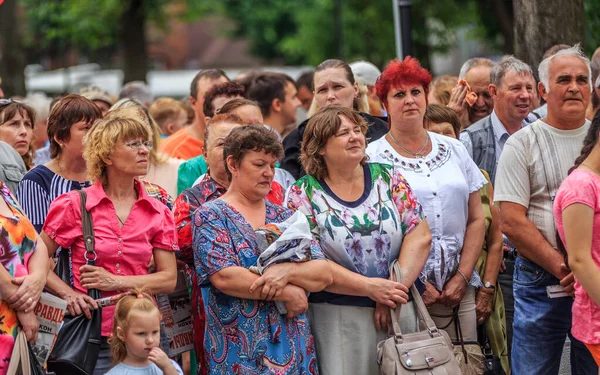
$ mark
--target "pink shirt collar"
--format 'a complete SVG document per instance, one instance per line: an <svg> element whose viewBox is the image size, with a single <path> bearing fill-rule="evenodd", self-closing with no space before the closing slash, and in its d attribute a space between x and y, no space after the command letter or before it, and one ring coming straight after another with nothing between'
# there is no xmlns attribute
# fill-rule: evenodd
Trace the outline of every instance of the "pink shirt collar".
<svg viewBox="0 0 600 375"><path fill-rule="evenodd" d="M97 180L93 185L86 189L87 197L86 205L86 209L89 211L96 206L105 199L110 200L110 199L105 192L101 181ZM134 178L134 186L138 194L138 198L136 202L144 201L158 213L162 212L160 208L155 205L157 204L162 204L155 199L149 196L146 192L144 188L142 183L138 180Z"/></svg>

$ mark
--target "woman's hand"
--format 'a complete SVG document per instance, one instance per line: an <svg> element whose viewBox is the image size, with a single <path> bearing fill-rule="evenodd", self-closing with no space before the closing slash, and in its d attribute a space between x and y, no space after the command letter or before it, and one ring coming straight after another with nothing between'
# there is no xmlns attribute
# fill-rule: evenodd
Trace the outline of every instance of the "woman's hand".
<svg viewBox="0 0 600 375"><path fill-rule="evenodd" d="M260 294L262 299L269 301L279 297L284 287L288 284L293 265L292 263L282 263L269 266L263 275L250 286L249 292L252 293L262 286L262 289Z"/></svg>
<svg viewBox="0 0 600 375"><path fill-rule="evenodd" d="M121 289L121 283L117 277L104 269L105 268L88 265L85 265L80 268L81 275L80 276L80 283L83 288L88 289L97 289L103 291L113 291Z"/></svg>
<svg viewBox="0 0 600 375"><path fill-rule="evenodd" d="M285 302L285 306L287 310L286 318L292 318L300 314L305 313L308 309L308 301L306 293L304 289L294 285L288 284L285 288L283 295L283 301Z"/></svg>
<svg viewBox="0 0 600 375"><path fill-rule="evenodd" d="M90 308L95 309L99 308L94 299L89 296L89 295L77 292L71 289L68 293L62 294L61 296L67 303L67 309L69 314L76 316L81 314L85 314L86 318L91 319L91 313Z"/></svg>
<svg viewBox="0 0 600 375"><path fill-rule="evenodd" d="M375 326L377 330L381 330L387 332L392 323L391 322L391 309L387 305L379 304L381 303L376 303L375 311L374 314Z"/></svg>
<svg viewBox="0 0 600 375"><path fill-rule="evenodd" d="M425 283L426 288L425 292L422 294L422 298L424 303L427 307L429 307L439 302L440 302L440 298L441 296L437 289L429 282Z"/></svg>
<svg viewBox="0 0 600 375"><path fill-rule="evenodd" d="M17 319L21 325L27 339L30 343L34 343L37 338L38 334L39 322L38 324L37 316L31 311L27 312L21 311L16 311Z"/></svg>
<svg viewBox="0 0 600 375"><path fill-rule="evenodd" d="M575 278L573 273L570 269L565 263L561 263L560 267L563 272L563 275L566 274L560 281L560 284L565 292L572 297L574 297L574 290Z"/></svg>
<svg viewBox="0 0 600 375"><path fill-rule="evenodd" d="M396 303L406 304L408 300L408 289L404 284L381 278L368 278L368 297L375 301L375 302L383 304L392 308L396 308Z"/></svg>
<svg viewBox="0 0 600 375"><path fill-rule="evenodd" d="M494 290L485 288L480 288L476 295L476 306L477 324L479 325L483 324L490 316L493 308L494 302L494 298L495 294Z"/></svg>
<svg viewBox="0 0 600 375"><path fill-rule="evenodd" d="M46 281L46 275L42 272L38 272L35 274L31 274L27 276L18 277L12 280L12 283L19 286L18 290L6 300L10 307L16 311L21 311L28 312L33 311L39 300Z"/></svg>
<svg viewBox="0 0 600 375"><path fill-rule="evenodd" d="M449 307L454 308L460 304L467 290L468 286L464 278L457 272L446 284L444 288L440 297L440 302Z"/></svg>

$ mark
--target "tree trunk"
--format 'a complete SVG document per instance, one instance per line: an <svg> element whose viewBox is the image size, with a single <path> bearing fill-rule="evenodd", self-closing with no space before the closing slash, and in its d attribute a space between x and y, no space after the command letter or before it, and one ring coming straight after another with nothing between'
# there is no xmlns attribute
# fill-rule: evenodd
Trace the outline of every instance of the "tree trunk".
<svg viewBox="0 0 600 375"><path fill-rule="evenodd" d="M506 54L514 54L514 18L511 4L510 0L492 0L492 8L494 13L496 14L498 23L504 40L504 44L503 51Z"/></svg>
<svg viewBox="0 0 600 375"><path fill-rule="evenodd" d="M514 20L514 44L516 57L531 65L537 76L537 68L543 57L544 51L556 44L570 44L581 43L582 49L585 38L585 21L583 0L513 0Z"/></svg>
<svg viewBox="0 0 600 375"><path fill-rule="evenodd" d="M124 83L139 80L145 82L148 70L148 59L146 35L146 11L144 7L144 0L129 0L123 13L121 19L121 27L120 38L124 60Z"/></svg>
<svg viewBox="0 0 600 375"><path fill-rule="evenodd" d="M25 66L25 58L21 33L21 24L17 17L17 0L5 0L0 7L0 77L2 77L2 89L7 97L18 95L22 96L26 95L24 70Z"/></svg>

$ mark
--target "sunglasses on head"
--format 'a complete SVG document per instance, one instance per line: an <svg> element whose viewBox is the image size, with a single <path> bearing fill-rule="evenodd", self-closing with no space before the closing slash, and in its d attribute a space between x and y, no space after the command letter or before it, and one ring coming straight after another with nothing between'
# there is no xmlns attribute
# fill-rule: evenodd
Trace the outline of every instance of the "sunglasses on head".
<svg viewBox="0 0 600 375"><path fill-rule="evenodd" d="M0 99L0 106L9 105L7 104L16 103L22 104L22 102L20 101L9 98L10 99Z"/></svg>

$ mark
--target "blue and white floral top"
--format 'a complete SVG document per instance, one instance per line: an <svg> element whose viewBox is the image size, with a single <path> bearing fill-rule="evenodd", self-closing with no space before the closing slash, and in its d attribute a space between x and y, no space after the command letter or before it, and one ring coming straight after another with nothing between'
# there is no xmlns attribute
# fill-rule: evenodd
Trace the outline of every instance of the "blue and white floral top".
<svg viewBox="0 0 600 375"><path fill-rule="evenodd" d="M364 167L364 191L361 197L353 202L344 201L333 193L325 181L320 181L309 175L304 176L293 185L287 193L286 202L288 206L305 214L309 219L314 237L318 240L327 258L352 271L367 277L389 278L389 264L398 257L404 236L411 232L424 218L421 206L402 175L394 172L392 166L375 163L367 163ZM335 304L374 307L375 303L368 298L336 295L327 292L311 293L310 302L326 302Z"/></svg>

